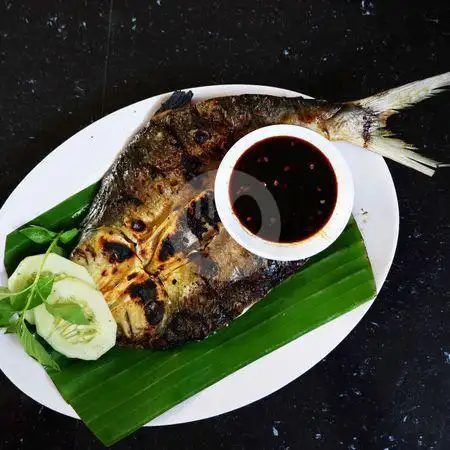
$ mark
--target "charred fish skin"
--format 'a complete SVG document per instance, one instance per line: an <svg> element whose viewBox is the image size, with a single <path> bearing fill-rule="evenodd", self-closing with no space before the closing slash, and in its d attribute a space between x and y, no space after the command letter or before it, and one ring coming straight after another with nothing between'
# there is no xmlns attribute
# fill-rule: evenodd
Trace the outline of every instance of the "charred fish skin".
<svg viewBox="0 0 450 450"><path fill-rule="evenodd" d="M275 262L252 255L233 241L221 224L215 210L213 189L215 172L223 156L240 137L262 126L281 123L301 125L314 130L332 140L344 140L377 152L430 175L439 164L412 151L410 146L397 139L392 139L386 129L386 119L398 110L431 96L450 83L450 74L443 74L353 102L331 104L326 101L258 95L245 95L216 98L192 104L190 95L177 93L126 145L104 177L99 191L84 222L81 240L71 258L86 267L103 293L119 326L119 342L126 345L163 349L189 341L201 339L228 323L266 295L270 290L300 269L305 261Z"/></svg>

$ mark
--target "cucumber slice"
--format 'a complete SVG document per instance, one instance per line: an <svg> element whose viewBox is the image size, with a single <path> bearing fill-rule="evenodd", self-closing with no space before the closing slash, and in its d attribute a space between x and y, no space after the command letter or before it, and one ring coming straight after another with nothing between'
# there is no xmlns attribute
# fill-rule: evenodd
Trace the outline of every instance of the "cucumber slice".
<svg viewBox="0 0 450 450"><path fill-rule="evenodd" d="M34 312L37 333L42 337L57 351L70 358L77 358L87 360L96 360L115 345L117 325L101 292L84 282L77 279L69 277L54 283L53 289L46 302L50 304L63 303L77 303L82 307L90 323L86 325L77 325L50 314L44 304L34 308Z"/></svg>
<svg viewBox="0 0 450 450"><path fill-rule="evenodd" d="M70 276L81 280L95 287L95 282L89 273L84 267L54 253L50 253L47 257L43 269L43 273L48 272L52 273L57 276ZM11 292L17 292L28 286L34 279L41 265L44 255L34 255L26 258L22 260L8 281L8 287Z"/></svg>

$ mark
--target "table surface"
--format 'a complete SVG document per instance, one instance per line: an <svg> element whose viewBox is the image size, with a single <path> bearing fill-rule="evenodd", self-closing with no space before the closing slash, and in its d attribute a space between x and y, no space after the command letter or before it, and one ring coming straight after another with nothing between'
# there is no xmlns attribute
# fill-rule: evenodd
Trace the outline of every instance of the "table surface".
<svg viewBox="0 0 450 450"><path fill-rule="evenodd" d="M450 4L448 0L419 2L292 0L212 1L139 0L117 1L2 1L0 6L0 202L4 201L27 172L55 147L90 123L119 108L155 94L189 86L229 83L267 84L292 89L330 100L356 99L390 87L450 70ZM331 449L450 449L450 217L450 169L443 169L431 179L389 162L398 192L401 220L399 244L394 264L381 294L365 318L338 348L302 377L271 396L235 412L196 423L140 431L117 445L117 449ZM48 410L22 394L1 374L0 379L0 448L99 449L103 447L81 423ZM450 162L449 94L443 94L392 120L392 127L428 154Z"/></svg>

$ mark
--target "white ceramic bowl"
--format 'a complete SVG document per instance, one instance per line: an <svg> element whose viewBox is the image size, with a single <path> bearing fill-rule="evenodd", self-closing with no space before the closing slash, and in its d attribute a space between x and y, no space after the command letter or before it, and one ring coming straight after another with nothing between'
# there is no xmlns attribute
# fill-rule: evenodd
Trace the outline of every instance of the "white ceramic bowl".
<svg viewBox="0 0 450 450"><path fill-rule="evenodd" d="M254 254L270 259L287 261L307 258L324 250L337 239L344 229L350 217L354 199L354 186L351 172L346 162L340 153L331 142L319 134L309 129L293 125L274 125L261 128L248 134L235 143L231 149L225 155L219 167L215 181L215 199L218 213L224 226L231 236L242 246ZM337 182L337 200L334 210L327 223L313 235L301 241L293 243L282 243L267 241L253 234L245 227L241 223L234 213L229 192L231 175L236 164L245 151L258 142L265 139L278 136L284 136L298 138L308 142L321 151L329 161L334 171Z"/></svg>

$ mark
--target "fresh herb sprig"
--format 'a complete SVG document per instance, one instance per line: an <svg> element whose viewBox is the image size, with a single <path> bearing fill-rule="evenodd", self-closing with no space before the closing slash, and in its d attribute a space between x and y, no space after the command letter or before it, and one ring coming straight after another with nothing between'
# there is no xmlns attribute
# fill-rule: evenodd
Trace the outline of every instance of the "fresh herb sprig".
<svg viewBox="0 0 450 450"><path fill-rule="evenodd" d="M71 323L79 325L85 325L89 323L81 306L75 303L52 304L45 302L52 291L55 280L55 276L44 271L45 263L50 253L64 254L64 249L57 244L69 244L78 234L79 230L75 228L62 232L57 233L38 226L29 226L19 231L31 241L40 244L49 244L38 270L32 282L23 289L17 292L11 292L5 287L0 287L0 328L5 328L7 333L16 333L22 345L27 353L47 368L58 371L59 367L57 363L38 340L34 334L30 332L25 321L25 316L28 311L44 303L48 312L56 317L59 317Z"/></svg>

